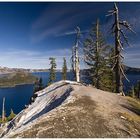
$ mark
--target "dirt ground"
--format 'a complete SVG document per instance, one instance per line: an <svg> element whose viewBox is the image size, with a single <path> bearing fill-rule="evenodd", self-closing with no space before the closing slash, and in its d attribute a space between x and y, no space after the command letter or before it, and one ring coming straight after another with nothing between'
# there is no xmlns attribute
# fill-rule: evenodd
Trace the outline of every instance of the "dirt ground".
<svg viewBox="0 0 140 140"><path fill-rule="evenodd" d="M140 101L133 99L129 97L125 97L111 93L107 92L88 86L75 85L71 85L73 89L74 89L69 97L59 106L40 117L38 120L29 127L23 131L17 134L15 133L9 137L22 137L31 138L35 137L44 138L122 138L135 137L140 138ZM61 86L59 89L56 89L56 92L61 90Z"/></svg>

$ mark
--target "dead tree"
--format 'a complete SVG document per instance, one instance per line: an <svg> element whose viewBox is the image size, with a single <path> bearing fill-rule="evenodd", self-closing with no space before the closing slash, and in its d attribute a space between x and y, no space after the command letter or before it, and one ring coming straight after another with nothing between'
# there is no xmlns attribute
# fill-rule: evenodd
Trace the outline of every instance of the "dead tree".
<svg viewBox="0 0 140 140"><path fill-rule="evenodd" d="M5 98L3 98L3 102L2 111L2 122L4 122L6 117L5 116Z"/></svg>
<svg viewBox="0 0 140 140"><path fill-rule="evenodd" d="M100 80L99 75L99 68L98 70L99 64L99 21L97 18L96 27L96 46L95 44L96 48L95 46L96 50L96 57L97 55L96 60L96 65L95 65L97 69L96 68L96 73L95 77L97 78L96 81L96 86L98 90L99 88L99 80L100 82L99 78Z"/></svg>
<svg viewBox="0 0 140 140"><path fill-rule="evenodd" d="M109 11L109 14L106 16L114 16L114 22L111 29L113 34L115 35L115 56L112 58L116 60L115 61L114 65L112 69L115 69L116 88L116 93L123 93L121 94L125 95L123 91L123 78L124 78L128 81L129 81L126 76L124 72L124 68L123 61L124 58L122 54L124 44L123 43L122 39L124 40L127 45L129 45L128 39L123 30L123 26L124 27L129 30L133 32L134 32L131 28L130 24L126 21L120 21L119 16L119 11L117 6L115 2L114 5L114 9Z"/></svg>
<svg viewBox="0 0 140 140"><path fill-rule="evenodd" d="M79 58L78 51L79 47L80 33L80 29L78 26L75 30L76 34L76 39L75 44L72 49L72 59L71 57L72 61L72 70L74 74L75 80L78 82L80 82L80 71Z"/></svg>

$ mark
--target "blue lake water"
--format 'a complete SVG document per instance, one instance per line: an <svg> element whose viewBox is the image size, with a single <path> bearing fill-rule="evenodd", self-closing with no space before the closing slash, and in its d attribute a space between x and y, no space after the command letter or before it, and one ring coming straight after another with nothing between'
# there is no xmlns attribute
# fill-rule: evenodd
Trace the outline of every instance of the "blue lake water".
<svg viewBox="0 0 140 140"><path fill-rule="evenodd" d="M6 115L9 115L11 109L13 109L14 113L18 114L21 110L25 108L25 104L26 105L29 103L30 99L33 94L34 85L32 84L27 84L25 85L18 85L14 87L8 88L0 88L0 116L2 113L2 101L4 96L5 98L5 107ZM41 77L43 81L43 85L46 86L48 82L49 74L49 72L35 72L31 74L35 75L37 77ZM56 81L58 81L62 79L62 75L61 72L57 72L56 77ZM67 75L67 79L72 80L73 78L72 79L72 74L69 72Z"/></svg>
<svg viewBox="0 0 140 140"><path fill-rule="evenodd" d="M4 96L5 98L5 107L6 115L10 115L9 114L12 107L13 110L16 114L20 112L25 106L25 103L26 105L29 101L29 100L33 93L33 85L18 85L18 86L10 88L0 88L0 113L1 115L2 107L2 101Z"/></svg>
<svg viewBox="0 0 140 140"><path fill-rule="evenodd" d="M140 81L140 74L127 74L127 78L129 79L129 83L128 81L124 80L124 91L126 91L130 90L132 86L137 84L138 81Z"/></svg>
<svg viewBox="0 0 140 140"><path fill-rule="evenodd" d="M4 96L5 98L5 105L6 115L10 115L9 114L12 107L13 110L16 114L20 112L20 111L26 107L24 106L28 104L30 99L33 94L33 90L34 86L33 84L28 84L26 85L19 85L15 87L9 88L0 88L0 114L1 116L2 108L2 101ZM139 79L140 81L140 73L139 75L129 74L128 76L127 74L129 81L130 79L130 83L129 83L125 81L125 91L129 89L130 89L131 86L136 84ZM49 74L48 72L36 72L32 74L38 77L42 77L44 87L45 86L46 86L48 82ZM62 79L62 75L61 72L57 72L56 77L56 81L58 81ZM69 72L67 75L67 79L69 80L73 80L72 74Z"/></svg>

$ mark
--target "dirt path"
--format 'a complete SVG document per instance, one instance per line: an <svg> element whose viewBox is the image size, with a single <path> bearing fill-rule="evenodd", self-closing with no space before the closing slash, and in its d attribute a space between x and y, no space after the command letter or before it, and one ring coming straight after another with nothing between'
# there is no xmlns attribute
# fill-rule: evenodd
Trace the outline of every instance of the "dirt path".
<svg viewBox="0 0 140 140"><path fill-rule="evenodd" d="M80 95L84 96L88 96L96 103L96 107L94 111L105 120L109 120L108 124L105 124L109 127L115 130L116 128L125 132L128 133L129 136L135 136L135 132L138 136L139 138L140 134L140 125L139 127L140 119L140 114L139 114L134 111L135 109L129 103L130 100L131 102L131 98L118 95L114 93L107 92L91 87L87 87L83 86L79 88L80 87L75 86L75 92L76 92ZM139 108L140 106L140 101L139 103ZM137 111L140 111L140 107L139 110Z"/></svg>

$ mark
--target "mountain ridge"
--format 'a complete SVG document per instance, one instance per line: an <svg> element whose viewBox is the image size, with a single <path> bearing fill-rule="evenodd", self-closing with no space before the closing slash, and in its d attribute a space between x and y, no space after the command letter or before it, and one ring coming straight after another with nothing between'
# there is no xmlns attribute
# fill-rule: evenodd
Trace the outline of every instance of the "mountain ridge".
<svg viewBox="0 0 140 140"><path fill-rule="evenodd" d="M73 81L59 81L40 91L36 93L37 95L35 101L26 108L19 113L11 122L9 122L6 126L2 127L1 133L1 137L35 137L58 138L56 137L63 138L67 137L71 138L78 137L76 138L97 137L140 137L140 129L139 125L140 121L140 117L138 113L140 111L138 107L137 109L129 103L132 103L140 106L138 102L129 97L124 97L111 93L99 90L91 86L87 86Z"/></svg>
<svg viewBox="0 0 140 140"><path fill-rule="evenodd" d="M4 67L0 67L0 74L4 74L16 72L47 72L50 70L48 69L33 69L19 68L12 68ZM137 68L124 65L125 72L128 73L138 73L139 75L140 71L140 68ZM57 72L61 72L61 69L56 69ZM85 71L87 69L81 69L81 71ZM70 72L70 69L69 70Z"/></svg>

